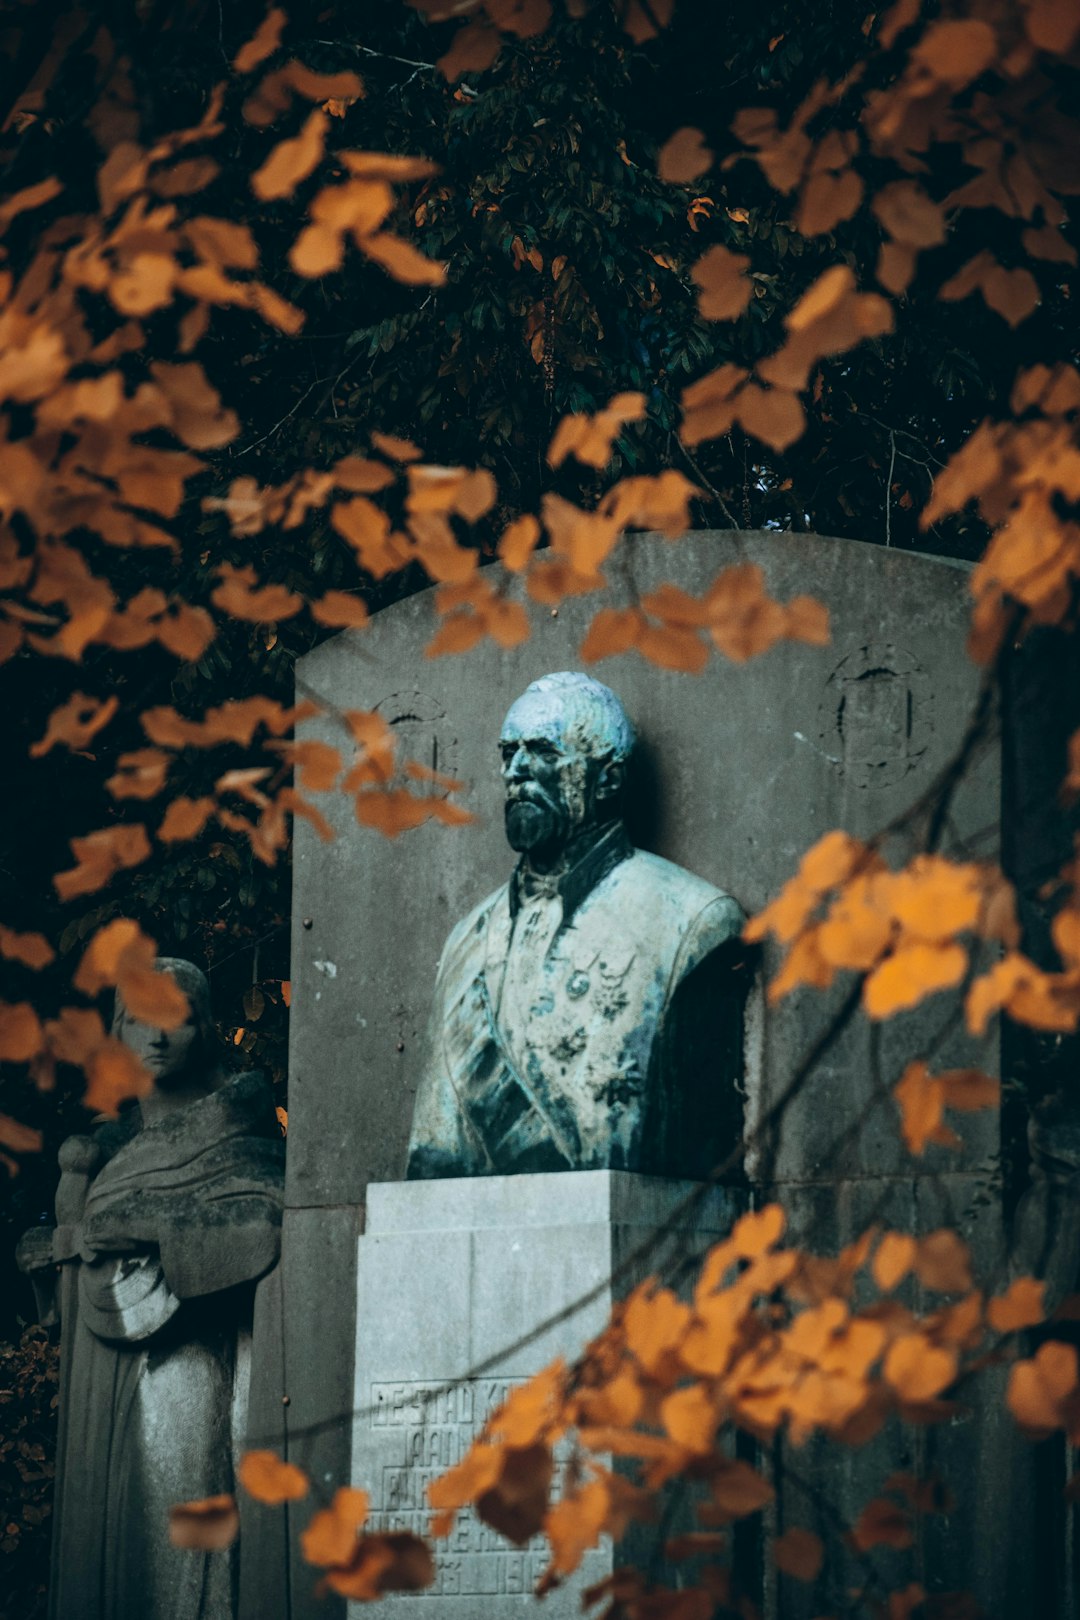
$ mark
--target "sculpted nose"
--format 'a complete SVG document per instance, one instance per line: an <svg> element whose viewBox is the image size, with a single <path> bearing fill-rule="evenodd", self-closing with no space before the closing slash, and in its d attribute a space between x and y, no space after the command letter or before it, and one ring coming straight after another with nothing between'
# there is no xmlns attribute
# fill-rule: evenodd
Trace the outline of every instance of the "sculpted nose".
<svg viewBox="0 0 1080 1620"><path fill-rule="evenodd" d="M504 778L509 782L521 781L527 779L529 775L527 754L524 748L518 747L505 759L503 769Z"/></svg>

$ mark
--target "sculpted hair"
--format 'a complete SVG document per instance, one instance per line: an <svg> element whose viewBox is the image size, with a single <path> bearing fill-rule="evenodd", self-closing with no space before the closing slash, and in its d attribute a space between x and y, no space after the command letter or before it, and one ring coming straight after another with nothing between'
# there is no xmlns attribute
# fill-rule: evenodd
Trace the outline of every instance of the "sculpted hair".
<svg viewBox="0 0 1080 1620"><path fill-rule="evenodd" d="M618 696L607 686L582 672L565 671L551 673L532 682L521 696L543 695L560 708L567 717L567 725L590 755L605 756L624 764L633 752L636 742L634 728Z"/></svg>

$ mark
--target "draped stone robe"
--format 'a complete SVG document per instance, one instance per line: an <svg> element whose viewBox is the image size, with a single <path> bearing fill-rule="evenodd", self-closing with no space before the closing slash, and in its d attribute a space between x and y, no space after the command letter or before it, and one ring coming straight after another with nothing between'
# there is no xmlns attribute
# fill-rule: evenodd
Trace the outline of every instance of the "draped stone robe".
<svg viewBox="0 0 1080 1620"><path fill-rule="evenodd" d="M175 1549L167 1541L170 1505L233 1490L235 1446L244 1443L254 1282L278 1259L284 1153L268 1083L258 1074L245 1074L160 1121L143 1127L138 1108L87 1137L72 1137L62 1146L56 1229L28 1232L20 1248L20 1263L33 1277L40 1301L61 1320L61 1391L49 1620L233 1620L236 1610L236 1549L208 1552Z"/></svg>
<svg viewBox="0 0 1080 1620"><path fill-rule="evenodd" d="M522 867L460 923L448 938L438 970L424 1071L415 1104L407 1173L412 1178L605 1168L688 1177L704 1175L731 1146L738 1128L742 1004L750 974L740 936L744 916L733 898L667 860L633 849L620 823L605 828L578 862L556 881L527 876Z"/></svg>

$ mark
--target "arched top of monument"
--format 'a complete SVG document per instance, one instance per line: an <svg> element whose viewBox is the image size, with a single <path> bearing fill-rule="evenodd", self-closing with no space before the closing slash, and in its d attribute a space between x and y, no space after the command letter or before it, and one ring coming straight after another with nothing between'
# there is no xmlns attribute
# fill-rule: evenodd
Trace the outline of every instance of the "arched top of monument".
<svg viewBox="0 0 1080 1620"><path fill-rule="evenodd" d="M642 592L668 580L691 592L703 590L721 569L742 561L761 565L770 591L784 600L793 595L814 594L832 608L841 598L846 602L862 601L869 609L868 624L873 624L873 599L901 588L906 593L932 592L935 573L947 589L963 593L972 565L964 560L888 547L878 543L789 531L692 529L673 543L657 532L627 533L609 571L609 588L602 593L568 601L558 609L561 618L572 608L574 620L585 624L599 606L622 606L628 600L627 577ZM421 623L428 638L435 627L435 585L403 598L374 613L369 625L360 630L345 630L321 643L297 662L297 682L318 685L320 670L339 645L361 660L398 621ZM491 577L503 580L510 598L528 602L521 576L511 575L499 565L492 565ZM625 661L617 658L597 666L600 678ZM534 619L548 616L540 606L529 603ZM495 658L506 655L489 642L486 651Z"/></svg>

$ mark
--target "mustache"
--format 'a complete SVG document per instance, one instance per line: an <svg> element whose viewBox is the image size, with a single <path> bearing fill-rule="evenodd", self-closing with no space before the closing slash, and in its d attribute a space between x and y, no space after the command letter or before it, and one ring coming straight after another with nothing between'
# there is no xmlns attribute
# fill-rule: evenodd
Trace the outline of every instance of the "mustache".
<svg viewBox="0 0 1080 1620"><path fill-rule="evenodd" d="M505 801L508 806L522 803L558 809L558 802L537 783L524 783L506 790Z"/></svg>

